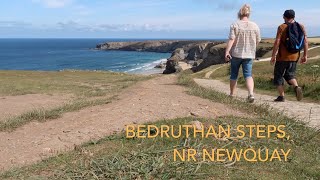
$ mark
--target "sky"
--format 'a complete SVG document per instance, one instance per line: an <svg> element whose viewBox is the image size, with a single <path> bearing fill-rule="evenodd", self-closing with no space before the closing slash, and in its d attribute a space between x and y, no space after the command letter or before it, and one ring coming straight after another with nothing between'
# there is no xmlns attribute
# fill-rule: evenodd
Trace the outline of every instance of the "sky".
<svg viewBox="0 0 320 180"><path fill-rule="evenodd" d="M283 23L282 13L287 9L294 9L296 12L296 20L305 25L309 36L320 36L320 1L316 0L300 1L302 0L239 0L14 0L6 1L2 0L0 7L0 38L134 38L139 39L143 38L166 39L226 39L228 36L230 25L237 20L237 13L242 5L246 3L251 5L252 11L250 19L259 25L263 37L275 37L277 26Z"/></svg>

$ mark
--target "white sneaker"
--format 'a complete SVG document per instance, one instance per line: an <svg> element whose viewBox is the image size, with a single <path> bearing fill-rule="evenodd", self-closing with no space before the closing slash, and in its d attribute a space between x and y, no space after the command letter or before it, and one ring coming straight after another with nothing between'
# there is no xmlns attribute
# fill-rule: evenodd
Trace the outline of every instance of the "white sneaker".
<svg viewBox="0 0 320 180"><path fill-rule="evenodd" d="M253 103L255 99L253 95L249 95L248 97L248 101L249 103Z"/></svg>

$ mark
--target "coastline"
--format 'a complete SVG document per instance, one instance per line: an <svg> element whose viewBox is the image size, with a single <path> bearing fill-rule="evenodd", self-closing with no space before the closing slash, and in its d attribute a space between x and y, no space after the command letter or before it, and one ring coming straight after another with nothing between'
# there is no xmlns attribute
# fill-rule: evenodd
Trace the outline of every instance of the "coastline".
<svg viewBox="0 0 320 180"><path fill-rule="evenodd" d="M149 75L162 74L164 73L162 72L166 69L164 68L153 68L153 69L142 71L134 73L131 74ZM191 69L192 67L191 65L185 62L181 62L183 61L179 62L179 65L183 71L184 70ZM127 73L129 72L124 72Z"/></svg>
<svg viewBox="0 0 320 180"><path fill-rule="evenodd" d="M16 43L17 47L24 49L18 53L15 53L17 50L7 45L9 40L2 44L2 49L0 53L3 53L0 63L1 70L16 70L39 71L62 71L66 70L101 71L123 72L133 74L158 74L165 69L153 68L161 62L165 62L168 60L173 61L172 68L180 66L182 70L192 68L194 73L212 65L224 63L223 55L225 44L217 40L158 40L128 41L121 42L115 39L114 42L105 42L102 50L93 50L91 49L104 39L90 40L76 39L71 41L58 39L53 41L45 39L39 40L25 40L23 45ZM271 39L264 39L259 45L257 53L257 57L262 59L266 57L272 48ZM318 44L319 38L310 38L314 45ZM194 62L194 67L184 62ZM62 42L67 43L62 46L60 45ZM15 39L11 44L18 42ZM166 54L161 53L165 50Z"/></svg>
<svg viewBox="0 0 320 180"><path fill-rule="evenodd" d="M123 72L150 64L158 60L170 58L170 53L166 53L123 51L102 51L92 50L97 44L109 40L103 39L26 39L22 40L18 39L9 39L0 42L0 70L16 70L39 71L62 71L67 69L91 71L100 70L106 71ZM115 41L121 41L116 39L112 39Z"/></svg>

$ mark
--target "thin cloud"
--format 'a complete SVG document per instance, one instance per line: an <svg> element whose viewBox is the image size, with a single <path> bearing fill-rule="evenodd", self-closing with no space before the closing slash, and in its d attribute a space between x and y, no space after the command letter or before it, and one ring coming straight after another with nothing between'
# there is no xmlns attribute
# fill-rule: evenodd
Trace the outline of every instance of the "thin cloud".
<svg viewBox="0 0 320 180"><path fill-rule="evenodd" d="M202 0L203 2L208 3L214 7L215 7L216 10L229 11L237 10L245 3L258 3L264 1L264 0L231 0ZM193 0L196 2L199 2L195 0Z"/></svg>
<svg viewBox="0 0 320 180"><path fill-rule="evenodd" d="M64 7L73 3L73 0L32 0L32 2L39 3L48 8L60 8Z"/></svg>
<svg viewBox="0 0 320 180"><path fill-rule="evenodd" d="M224 0L200 0L203 2L209 4L217 10L230 11L235 9L239 7L241 3L237 0L226 0L228 1ZM195 0L194 0L194 2L200 2Z"/></svg>
<svg viewBox="0 0 320 180"><path fill-rule="evenodd" d="M22 28L31 27L32 25L32 24L24 22L18 21L0 21L0 28Z"/></svg>
<svg viewBox="0 0 320 180"><path fill-rule="evenodd" d="M139 31L143 32L150 31L170 31L169 26L170 25L165 24L161 25L149 24L89 24L83 24L73 21L68 21L66 22L59 22L54 26L50 28L53 28L59 30L71 30L79 31L102 32L106 32L110 31L115 32L130 32Z"/></svg>
<svg viewBox="0 0 320 180"><path fill-rule="evenodd" d="M117 8L125 9L140 8L138 9L145 8L150 8L162 6L167 6L174 2L170 0L152 0L154 1L148 0L144 0L140 1L133 1L123 2L119 1L114 4Z"/></svg>
<svg viewBox="0 0 320 180"><path fill-rule="evenodd" d="M75 15L80 16L88 16L92 14L93 12L91 9L83 5L77 5L73 7L72 10Z"/></svg>
<svg viewBox="0 0 320 180"><path fill-rule="evenodd" d="M240 5L239 1L220 1L218 4L218 9L221 9L226 11L230 11L238 8L241 4Z"/></svg>

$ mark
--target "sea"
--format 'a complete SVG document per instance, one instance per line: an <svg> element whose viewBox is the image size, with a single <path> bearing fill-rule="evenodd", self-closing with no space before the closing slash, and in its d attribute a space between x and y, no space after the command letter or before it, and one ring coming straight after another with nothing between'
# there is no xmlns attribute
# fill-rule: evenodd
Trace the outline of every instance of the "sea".
<svg viewBox="0 0 320 180"><path fill-rule="evenodd" d="M110 42L131 41L142 41L147 39L0 39L0 70L25 70L48 71L73 70L103 70L108 71L132 73L147 74L158 73L162 71L161 69L156 69L153 67L161 62L165 62L168 57L172 54L168 53L142 52L128 51L105 51L95 50L96 45L100 43Z"/></svg>

